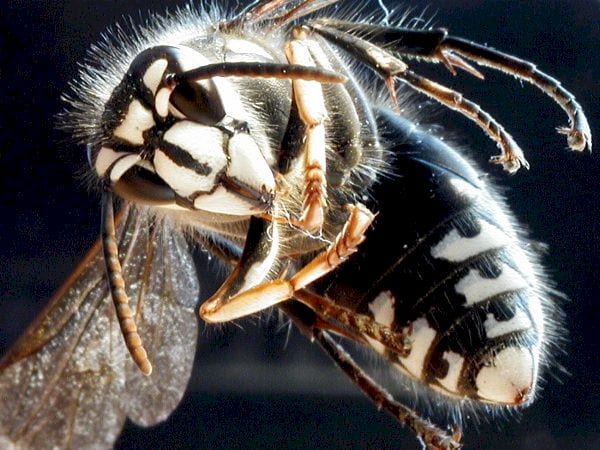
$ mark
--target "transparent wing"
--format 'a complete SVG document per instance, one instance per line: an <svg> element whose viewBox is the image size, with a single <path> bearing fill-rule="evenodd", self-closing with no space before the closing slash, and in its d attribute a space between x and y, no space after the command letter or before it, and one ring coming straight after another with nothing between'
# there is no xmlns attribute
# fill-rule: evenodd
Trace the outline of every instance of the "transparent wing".
<svg viewBox="0 0 600 450"><path fill-rule="evenodd" d="M0 448L110 448L117 437L127 416L141 425L150 425L165 419L178 404L185 390L191 372L199 324L194 311L199 298L199 287L193 262L183 237L163 222L154 223L142 212L126 207L118 229L119 249L132 309L136 312L136 322L154 369L150 377L142 375L131 359L125 347L108 290L100 244L96 243L84 260L43 312L0 363Z"/></svg>

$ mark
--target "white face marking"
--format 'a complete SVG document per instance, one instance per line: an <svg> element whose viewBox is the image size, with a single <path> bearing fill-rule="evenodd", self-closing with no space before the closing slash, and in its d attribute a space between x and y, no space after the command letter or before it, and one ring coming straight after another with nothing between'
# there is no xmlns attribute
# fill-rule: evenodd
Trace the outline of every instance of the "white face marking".
<svg viewBox="0 0 600 450"><path fill-rule="evenodd" d="M480 233L472 237L462 237L456 229L451 229L438 244L431 248L431 254L434 258L443 259L453 262L461 262L471 257L492 249L502 248L510 243L509 237L501 230L495 226L483 220L479 220L480 229Z"/></svg>
<svg viewBox="0 0 600 450"><path fill-rule="evenodd" d="M156 149L153 161L157 174L179 195L183 197L187 197L199 191L210 191L214 186L214 175L210 177L201 175L194 171L181 166L172 161L162 150Z"/></svg>
<svg viewBox="0 0 600 450"><path fill-rule="evenodd" d="M115 152L112 148L106 147L102 147L98 153L94 166L97 173L99 177L103 177L110 166L117 160L133 153L127 152Z"/></svg>
<svg viewBox="0 0 600 450"><path fill-rule="evenodd" d="M401 357L400 361L407 371L416 378L421 378L422 374L424 361L432 343L436 335L436 331L430 327L426 319L424 317L412 322L413 332L410 336L412 340L412 346L410 354L406 357Z"/></svg>
<svg viewBox="0 0 600 450"><path fill-rule="evenodd" d="M120 125L113 132L114 136L118 137L134 145L143 145L144 143L143 132L151 128L155 125L153 118L152 112L141 104L139 100L135 99L130 103L124 119Z"/></svg>
<svg viewBox="0 0 600 450"><path fill-rule="evenodd" d="M229 140L228 150L230 161L226 174L232 177L259 191L264 187L269 192L273 192L275 188L275 182L273 174L262 155L256 143L251 136L245 133L238 133Z"/></svg>
<svg viewBox="0 0 600 450"><path fill-rule="evenodd" d="M490 339L517 331L527 330L527 329L531 328L532 324L527 314L520 309L517 309L513 318L505 321L497 321L491 313L487 314L487 318L484 323L484 325L486 332L486 336Z"/></svg>
<svg viewBox="0 0 600 450"><path fill-rule="evenodd" d="M201 54L191 48L183 46L176 46L178 50L179 57L178 62L182 71L186 71L205 65L210 64L211 61ZM155 94L155 110L160 117L166 117L169 112L169 102L170 96L173 91L173 87L163 87Z"/></svg>
<svg viewBox="0 0 600 450"><path fill-rule="evenodd" d="M199 191L207 192L215 187L217 174L224 169L227 163L227 158L223 151L223 133L218 129L201 125L188 121L181 121L174 124L164 135L164 140L177 146L191 156L194 160L210 169L210 173L203 175L189 168L184 167L171 160L161 149L156 149L153 162L157 173L176 193L183 197L187 197Z"/></svg>
<svg viewBox="0 0 600 450"><path fill-rule="evenodd" d="M247 216L257 213L256 205L229 191L222 186L218 186L213 193L198 196L194 201L194 208L200 210L230 215Z"/></svg>
<svg viewBox="0 0 600 450"><path fill-rule="evenodd" d="M472 268L466 276L459 280L455 287L456 292L465 296L467 305L472 305L485 300L495 295L526 288L529 286L525 279L517 272L506 264L502 264L501 273L497 278L488 279L481 276L478 270Z"/></svg>
<svg viewBox="0 0 600 450"><path fill-rule="evenodd" d="M138 154L130 154L121 158L115 163L110 171L110 180L114 183L118 181L124 173L137 164L141 160L141 156Z"/></svg>
<svg viewBox="0 0 600 450"><path fill-rule="evenodd" d="M535 371L534 357L528 349L519 347L507 347L499 352L491 362L491 366L485 366L481 368L476 378L477 394L485 400L496 403L514 404L526 401L529 393L534 388Z"/></svg>
<svg viewBox="0 0 600 450"><path fill-rule="evenodd" d="M169 112L169 101L171 94L174 90L170 87L163 87L156 93L155 98L155 103L154 107L158 115L163 118L167 116Z"/></svg>
<svg viewBox="0 0 600 450"><path fill-rule="evenodd" d="M159 59L152 63L146 71L143 77L143 82L146 87L151 91L153 95L156 94L157 89L162 79L164 73L167 67L168 63L166 59Z"/></svg>
<svg viewBox="0 0 600 450"><path fill-rule="evenodd" d="M458 384L460 380L460 375L465 361L463 357L456 353L451 351L446 351L448 352L444 352L443 357L448 363L449 367L447 375L443 378L438 380L440 384L450 392L454 393L458 393Z"/></svg>

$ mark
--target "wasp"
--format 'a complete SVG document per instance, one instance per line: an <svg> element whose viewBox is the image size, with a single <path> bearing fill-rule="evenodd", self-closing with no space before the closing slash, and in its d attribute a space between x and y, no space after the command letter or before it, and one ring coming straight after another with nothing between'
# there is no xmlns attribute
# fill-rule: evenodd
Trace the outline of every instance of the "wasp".
<svg viewBox="0 0 600 450"><path fill-rule="evenodd" d="M126 418L148 426L166 419L179 403L190 376L197 333L196 314L209 323L231 322L275 306L322 348L367 396L405 425L429 448L459 448L460 429L445 430L394 398L365 371L331 335L336 335L376 352L409 381L450 402L519 407L533 401L544 356L556 331L551 319L554 306L539 263L497 191L461 153L403 117L399 83L468 118L495 142L501 152L491 160L511 173L529 165L521 149L504 127L472 99L413 70L413 60L436 63L453 74L462 71L483 79L479 66L499 70L530 84L551 97L568 116L569 124L559 129L573 151L591 150L591 133L580 104L560 83L525 60L449 34L446 29L401 27L373 21L345 20L327 9L335 0L261 0L226 18L187 8L140 30L124 44L104 44L92 51L96 62L83 69L68 102L67 126L86 147L89 164L102 201L101 238L31 327L0 362L1 443L25 448L62 447L111 447ZM211 297L201 302L189 243L201 246L231 268L228 278Z"/></svg>

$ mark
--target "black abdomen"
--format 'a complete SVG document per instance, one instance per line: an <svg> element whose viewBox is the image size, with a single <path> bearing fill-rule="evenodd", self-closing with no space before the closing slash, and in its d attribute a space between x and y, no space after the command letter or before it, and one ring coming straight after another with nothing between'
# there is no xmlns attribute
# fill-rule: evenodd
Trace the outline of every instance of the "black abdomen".
<svg viewBox="0 0 600 450"><path fill-rule="evenodd" d="M402 357L392 353L373 340L369 342L397 364L400 370L448 395L475 398L492 403L515 404L528 400L535 384L543 326L542 309L534 266L523 247L528 244L514 230L513 221L504 209L502 199L480 179L473 167L445 143L419 130L411 124L388 113L380 112L378 122L382 142L391 150L392 176L381 177L373 192L374 203L368 205L378 216L358 252L332 274L314 285L316 291L355 311L372 316L377 321L399 332L407 326L411 333L412 349L408 356Z"/></svg>

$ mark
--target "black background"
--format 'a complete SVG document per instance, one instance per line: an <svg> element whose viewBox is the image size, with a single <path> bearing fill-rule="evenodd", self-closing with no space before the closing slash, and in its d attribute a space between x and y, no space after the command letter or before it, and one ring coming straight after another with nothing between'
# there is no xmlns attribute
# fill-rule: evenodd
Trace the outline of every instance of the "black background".
<svg viewBox="0 0 600 450"><path fill-rule="evenodd" d="M179 3L167 1L58 1L10 0L4 3L0 23L0 353L4 353L74 266L95 237L98 226L98 198L87 193L78 174L86 168L83 148L69 144L66 136L54 130L55 116L63 107L59 99L90 44L98 40L101 32L124 15L139 17L139 10L160 12ZM570 374L558 373L559 381L550 376L540 399L517 420L492 420L488 423L468 425L465 442L468 448L600 448L599 305L599 157L594 154L574 154L565 150L565 141L552 130L567 121L562 113L547 97L530 87L486 71L486 84L462 74L456 80L446 76L441 66L425 72L453 84L499 119L526 151L532 169L507 178L493 167L485 167L507 190L510 205L523 223L527 224L534 239L548 244L549 250L544 260L559 289L571 299L564 304L570 337L564 355L557 356ZM312 345L293 334L286 347L286 334L273 321L258 327L247 320L242 328L202 329L197 366L183 404L167 423L148 431L129 426L117 444L119 448L393 448L414 446L413 438L360 396ZM435 15L434 23L460 35L531 60L571 89L586 110L595 139L600 139L599 81L600 4L592 0L409 1L418 16L427 4L426 19ZM455 114L441 113L439 108L426 108L430 115L420 115L430 122L442 122L445 132L456 141L470 146L481 164L497 149L480 131ZM203 296L208 296L217 281L213 278L203 283Z"/></svg>

